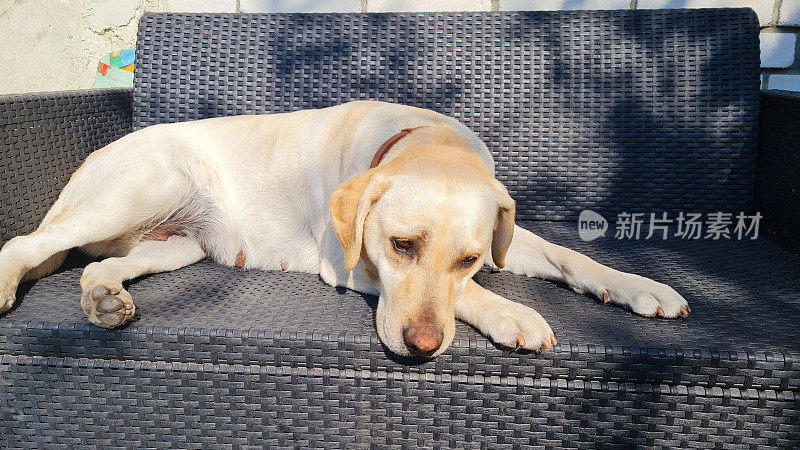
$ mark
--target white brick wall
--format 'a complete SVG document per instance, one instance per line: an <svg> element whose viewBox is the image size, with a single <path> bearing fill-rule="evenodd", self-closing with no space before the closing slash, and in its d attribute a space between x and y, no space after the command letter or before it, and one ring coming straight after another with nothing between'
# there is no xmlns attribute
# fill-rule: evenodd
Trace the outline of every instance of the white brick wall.
<svg viewBox="0 0 800 450"><path fill-rule="evenodd" d="M777 21L778 25L793 26L800 26L800 0L781 0L779 18Z"/></svg>
<svg viewBox="0 0 800 450"><path fill-rule="evenodd" d="M171 10L196 13L205 12L210 12L231 13L236 12L237 6L236 0L169 0L169 6Z"/></svg>
<svg viewBox="0 0 800 450"><path fill-rule="evenodd" d="M638 0L637 8L642 9L668 9L691 8L711 8L734 7L748 7L754 10L758 16L762 26L769 24L773 20L775 0Z"/></svg>
<svg viewBox="0 0 800 450"><path fill-rule="evenodd" d="M0 90L0 94L53 90L86 88L91 86L98 59L111 51L134 46L137 22L143 11L226 12L375 12L398 11L460 11L594 9L736 7L750 7L758 14L761 25L762 77L764 88L800 90L800 59L798 55L800 44L800 0L14 0L0 0Z"/></svg>
<svg viewBox="0 0 800 450"><path fill-rule="evenodd" d="M413 11L418 12L447 11L490 11L492 8L491 0L366 0L366 11L371 12L409 12Z"/></svg>
<svg viewBox="0 0 800 450"><path fill-rule="evenodd" d="M298 12L310 13L314 12L318 13L333 12L361 12L361 4L359 0L239 0L241 12L256 13L275 13Z"/></svg>
<svg viewBox="0 0 800 450"><path fill-rule="evenodd" d="M800 91L800 74L773 74L768 77L768 89L783 90L796 91Z"/></svg>
<svg viewBox="0 0 800 450"><path fill-rule="evenodd" d="M761 68L790 68L793 64L795 60L795 56L797 40L797 35L791 33L769 32L763 32L760 34Z"/></svg>
<svg viewBox="0 0 800 450"><path fill-rule="evenodd" d="M775 11L769 27L761 32L762 46L762 70L764 81L762 87L769 89L776 89L800 91L800 31L797 27L800 27L800 0L775 0Z"/></svg>
<svg viewBox="0 0 800 450"><path fill-rule="evenodd" d="M591 9L630 9L631 5L630 0L500 0L499 6L499 10L512 11L541 10L568 10Z"/></svg>

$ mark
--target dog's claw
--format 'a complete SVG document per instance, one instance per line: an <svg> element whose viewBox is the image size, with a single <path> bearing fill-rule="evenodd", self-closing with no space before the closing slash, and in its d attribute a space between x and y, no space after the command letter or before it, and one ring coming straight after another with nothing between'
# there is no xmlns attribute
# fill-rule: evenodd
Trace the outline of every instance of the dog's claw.
<svg viewBox="0 0 800 450"><path fill-rule="evenodd" d="M690 306L688 305L686 305L686 309L688 313L691 313L692 312Z"/></svg>
<svg viewBox="0 0 800 450"><path fill-rule="evenodd" d="M662 317L664 316L664 312L662 308L660 306L656 308L656 315L660 317Z"/></svg>
<svg viewBox="0 0 800 450"><path fill-rule="evenodd" d="M604 291L602 294L602 299L604 304L606 304L610 301L610 297L607 291Z"/></svg>
<svg viewBox="0 0 800 450"><path fill-rule="evenodd" d="M542 342L542 346L546 349L548 349L550 348L550 344L547 340L543 340Z"/></svg>
<svg viewBox="0 0 800 450"><path fill-rule="evenodd" d="M516 342L517 348L524 347L525 347L526 342L524 336L523 337L522 333L517 333L516 336Z"/></svg>
<svg viewBox="0 0 800 450"><path fill-rule="evenodd" d="M553 346L557 345L557 341L555 336L551 334L550 339Z"/></svg>

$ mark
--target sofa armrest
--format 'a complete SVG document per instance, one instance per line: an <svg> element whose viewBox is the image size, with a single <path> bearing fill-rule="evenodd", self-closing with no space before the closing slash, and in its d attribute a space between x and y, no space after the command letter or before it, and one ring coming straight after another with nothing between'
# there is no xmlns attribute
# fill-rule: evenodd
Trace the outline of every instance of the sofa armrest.
<svg viewBox="0 0 800 450"><path fill-rule="evenodd" d="M32 232L55 200L72 173L77 169L89 153L119 138L132 130L132 89L103 89L0 96L0 242L4 242L15 236Z"/></svg>
<svg viewBox="0 0 800 450"><path fill-rule="evenodd" d="M762 94L758 162L754 209L762 214L762 235L769 238L795 254L800 253L800 93L784 91L767 91Z"/></svg>

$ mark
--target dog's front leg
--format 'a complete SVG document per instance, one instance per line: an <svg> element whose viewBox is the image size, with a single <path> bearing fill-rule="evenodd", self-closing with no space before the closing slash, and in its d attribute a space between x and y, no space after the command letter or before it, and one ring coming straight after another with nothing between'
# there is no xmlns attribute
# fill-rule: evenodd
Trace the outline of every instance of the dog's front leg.
<svg viewBox="0 0 800 450"><path fill-rule="evenodd" d="M564 282L577 292L593 294L605 302L610 302L628 308L638 314L650 317L654 316L667 317L686 316L691 311L686 300L669 286L641 276L616 270L603 265L580 253L548 242L527 230L516 225L511 245L506 255L504 269L519 274Z"/></svg>
<svg viewBox="0 0 800 450"><path fill-rule="evenodd" d="M542 316L534 310L524 305L506 299L480 286L473 280L469 280L465 292L455 301L455 318L471 325L499 345L515 349L522 348L534 350L549 347L556 344L556 340L551 328Z"/></svg>
<svg viewBox="0 0 800 450"><path fill-rule="evenodd" d="M345 269L344 255L342 248L332 229L329 226L322 238L320 248L321 257L320 264L320 276L324 282L332 286L344 287L358 292L370 295L379 296L380 292L369 280L364 270L363 262L361 262L352 270Z"/></svg>

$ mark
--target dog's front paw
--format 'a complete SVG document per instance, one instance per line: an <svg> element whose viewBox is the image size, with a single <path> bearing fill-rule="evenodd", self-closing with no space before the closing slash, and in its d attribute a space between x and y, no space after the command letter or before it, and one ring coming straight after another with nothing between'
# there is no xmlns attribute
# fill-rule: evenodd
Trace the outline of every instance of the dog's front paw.
<svg viewBox="0 0 800 450"><path fill-rule="evenodd" d="M82 293L81 306L88 317L90 322L101 327L108 328L114 328L120 326L133 317L135 313L135 306L129 293L118 283L93 283L86 286Z"/></svg>
<svg viewBox="0 0 800 450"><path fill-rule="evenodd" d="M598 297L602 299L604 303L610 302L627 308L637 314L648 317L659 317L672 318L680 316L685 317L691 312L687 301L677 292L669 286L635 274L614 271L614 273L603 280L603 285L596 293Z"/></svg>
<svg viewBox="0 0 800 450"><path fill-rule="evenodd" d="M509 301L487 312L487 322L482 331L498 345L514 349L522 348L532 350L547 349L556 344L557 342L551 328L544 318L536 311L524 305Z"/></svg>

